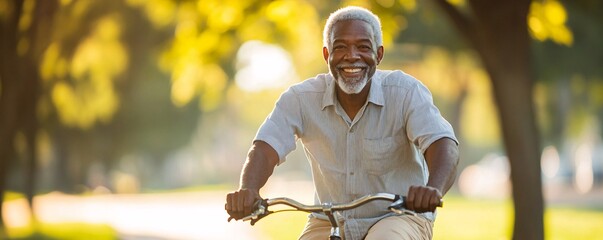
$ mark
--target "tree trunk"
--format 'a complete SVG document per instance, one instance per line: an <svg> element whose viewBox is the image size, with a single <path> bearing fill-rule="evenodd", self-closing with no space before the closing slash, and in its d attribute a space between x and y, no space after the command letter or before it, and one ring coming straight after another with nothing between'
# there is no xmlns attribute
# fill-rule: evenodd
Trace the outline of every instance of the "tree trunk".
<svg viewBox="0 0 603 240"><path fill-rule="evenodd" d="M513 239L544 239L542 184L541 180L539 135L534 114L534 104L532 99L534 78L532 74L530 43L527 26L527 16L531 1L527 0L505 1L490 1L470 0L469 3L473 14L472 18L468 18L444 0L436 1L450 17L459 31L477 51L491 79L493 86L494 95L502 125L503 138L511 168L511 181L513 186L514 216L514 224Z"/></svg>
<svg viewBox="0 0 603 240"><path fill-rule="evenodd" d="M45 1L35 2L35 10L30 14L34 17L28 29L19 29L19 23L24 7L24 0L15 0L8 3L8 14L0 29L0 47L2 54L0 58L0 79L1 83L0 104L0 193L4 193L6 188L7 172L15 156L14 139L17 131L23 130L27 143L27 151L25 157L24 191L33 214L33 198L35 191L35 174L37 167L36 137L38 128L38 122L36 114L38 100L40 95L40 81L37 69L39 59L49 42L48 37L55 10L58 6L57 1ZM24 51L17 52L18 42L26 39L29 44L20 49ZM5 225L2 216L2 209L0 208L0 228ZM0 207L4 200L0 196Z"/></svg>
<svg viewBox="0 0 603 240"><path fill-rule="evenodd" d="M13 143L16 134L18 115L18 111L20 103L19 99L19 95L22 85L17 76L18 63L17 62L18 57L17 52L17 42L18 24L24 1L16 0L7 4L13 8L0 27L0 49L2 53L0 56L0 120L0 192L3 196L0 196L0 237L2 237L4 225L2 206L4 193L6 189L6 183L8 171L15 151Z"/></svg>
<svg viewBox="0 0 603 240"><path fill-rule="evenodd" d="M39 96L39 87L40 83L37 70L35 72L36 66L29 60L27 60L21 64L22 67L21 78L24 84L23 90L21 92L20 101L22 106L20 110L19 119L19 129L23 131L26 141L27 151L24 157L25 166L24 171L24 186L23 191L30 207L30 212L33 219L35 220L33 200L35 193L35 188L37 165L37 144L38 120L36 114L36 109Z"/></svg>

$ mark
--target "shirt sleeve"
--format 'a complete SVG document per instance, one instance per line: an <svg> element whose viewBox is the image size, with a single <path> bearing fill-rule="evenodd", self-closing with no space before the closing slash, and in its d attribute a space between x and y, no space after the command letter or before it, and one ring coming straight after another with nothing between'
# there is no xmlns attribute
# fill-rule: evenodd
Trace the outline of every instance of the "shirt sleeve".
<svg viewBox="0 0 603 240"><path fill-rule="evenodd" d="M269 144L273 148L275 149L279 157L279 165L283 163L286 159L286 157L291 151L295 150L297 137L301 131L302 121L301 106L297 94L290 88L282 94L277 101L273 110L261 125L253 141L263 141Z"/></svg>
<svg viewBox="0 0 603 240"><path fill-rule="evenodd" d="M405 116L407 133L409 140L417 146L423 154L431 144L439 139L446 137L452 139L458 144L458 140L455 136L453 129L449 122L442 117L438 108L433 103L432 96L430 92L421 82L417 81L411 88L405 100L405 106L407 110L404 115Z"/></svg>

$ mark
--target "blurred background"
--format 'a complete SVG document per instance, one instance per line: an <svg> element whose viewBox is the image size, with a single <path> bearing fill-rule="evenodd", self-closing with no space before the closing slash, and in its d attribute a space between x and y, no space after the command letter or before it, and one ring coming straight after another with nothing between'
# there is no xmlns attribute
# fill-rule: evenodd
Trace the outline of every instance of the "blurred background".
<svg viewBox="0 0 603 240"><path fill-rule="evenodd" d="M269 217L253 227L237 222L227 223L224 202L226 193L237 189L239 173L256 130L270 112L277 98L288 86L328 70L322 56L322 28L329 13L345 5L366 6L382 18L385 56L381 69L400 69L417 77L432 91L435 103L452 124L462 145L458 180L448 196L434 228L436 239L510 239L513 226L510 172L491 82L476 51L457 33L449 19L430 1L403 0L331 1L307 0L208 0L188 1L166 0L59 0L0 0L1 41L0 98L0 189L3 193L0 238L33 239L291 239L298 236L306 215L290 213ZM533 97L540 141L543 193L545 201L545 235L547 239L603 239L603 115L603 4L594 0L571 1L545 0L532 2L527 20L535 79ZM311 174L300 144L263 190L263 197L289 196L307 204L312 202ZM447 1L464 12L468 4L462 0Z"/></svg>

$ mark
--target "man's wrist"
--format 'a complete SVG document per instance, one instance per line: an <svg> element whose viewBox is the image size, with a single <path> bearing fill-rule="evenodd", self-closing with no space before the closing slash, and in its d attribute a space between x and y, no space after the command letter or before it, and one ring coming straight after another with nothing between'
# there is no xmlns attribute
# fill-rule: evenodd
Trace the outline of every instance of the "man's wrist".
<svg viewBox="0 0 603 240"><path fill-rule="evenodd" d="M259 188L247 186L241 186L239 189L240 192L242 190L254 192L255 193L259 195Z"/></svg>

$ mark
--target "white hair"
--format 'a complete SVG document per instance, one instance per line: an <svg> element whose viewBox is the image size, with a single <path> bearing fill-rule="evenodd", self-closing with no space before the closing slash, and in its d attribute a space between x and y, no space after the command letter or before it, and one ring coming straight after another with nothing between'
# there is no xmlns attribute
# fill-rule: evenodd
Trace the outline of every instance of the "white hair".
<svg viewBox="0 0 603 240"><path fill-rule="evenodd" d="M377 45L374 47L382 46L383 44L381 26L381 24L378 16L377 16L370 11L364 8L360 7L352 6L342 8L330 14L330 15L326 22L323 34L323 45L330 50L332 42L332 30L334 25L338 22L346 20L359 20L363 21L367 23L371 26L374 35L373 37L374 43Z"/></svg>

